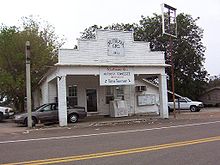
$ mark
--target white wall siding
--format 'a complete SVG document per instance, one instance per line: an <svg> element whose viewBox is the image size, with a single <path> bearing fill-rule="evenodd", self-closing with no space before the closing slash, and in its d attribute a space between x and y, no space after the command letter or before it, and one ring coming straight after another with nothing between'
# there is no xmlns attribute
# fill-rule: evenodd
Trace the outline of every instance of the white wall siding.
<svg viewBox="0 0 220 165"><path fill-rule="evenodd" d="M39 103L42 104L48 103L48 82L46 81L45 80L42 84L41 88L42 102Z"/></svg>
<svg viewBox="0 0 220 165"><path fill-rule="evenodd" d="M33 101L33 107L35 108L41 105L41 102L42 98L40 90L39 89L34 91L33 92L33 99L32 97Z"/></svg>
<svg viewBox="0 0 220 165"><path fill-rule="evenodd" d="M110 31L99 30L97 33L97 38L93 40L78 40L78 49L72 50L74 49L61 49L59 52L59 59L58 64L68 64L75 65L79 64L84 65L89 65L112 64L130 64L128 65L137 64L164 64L164 54L161 52L151 52L149 47L149 43L133 41L133 32L126 32ZM123 40L125 44L124 52L124 56L109 56L107 52L107 40L110 38L119 38Z"/></svg>
<svg viewBox="0 0 220 165"><path fill-rule="evenodd" d="M109 115L109 104L106 104L106 86L100 86L97 90L97 102L98 108L97 106L98 114L101 115Z"/></svg>
<svg viewBox="0 0 220 165"><path fill-rule="evenodd" d="M158 114L159 114L159 88L152 86L152 85L145 82L145 84L143 81L137 80L135 82L136 87L137 86L146 86L146 91L140 92L135 92L135 97L134 99L136 100L135 107L135 113L141 113L154 112ZM156 96L156 104L152 105L138 106L137 103L137 97L138 95L142 95L144 94L152 94Z"/></svg>
<svg viewBox="0 0 220 165"><path fill-rule="evenodd" d="M128 86L124 86L124 97L126 101L128 109L128 113L129 115L134 114L135 114L135 107L136 105L134 97L135 99L135 85L130 85Z"/></svg>
<svg viewBox="0 0 220 165"><path fill-rule="evenodd" d="M57 82L56 81L52 81L48 83L48 102L51 103L55 102L55 100L56 102L55 97L57 97Z"/></svg>

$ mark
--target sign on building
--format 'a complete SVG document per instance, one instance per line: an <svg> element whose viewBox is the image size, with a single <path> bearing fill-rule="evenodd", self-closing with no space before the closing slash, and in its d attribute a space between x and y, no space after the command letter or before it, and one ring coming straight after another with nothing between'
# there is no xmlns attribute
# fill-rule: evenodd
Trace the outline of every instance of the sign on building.
<svg viewBox="0 0 220 165"><path fill-rule="evenodd" d="M100 68L100 85L104 86L115 85L133 85L134 83L134 75L133 68L127 67L104 67Z"/></svg>
<svg viewBox="0 0 220 165"><path fill-rule="evenodd" d="M137 96L137 100L138 106L152 105L156 104L156 95L154 94L146 94L144 95L139 95Z"/></svg>
<svg viewBox="0 0 220 165"><path fill-rule="evenodd" d="M107 51L109 56L124 56L124 41L118 38L110 38L112 39L108 39L107 42Z"/></svg>

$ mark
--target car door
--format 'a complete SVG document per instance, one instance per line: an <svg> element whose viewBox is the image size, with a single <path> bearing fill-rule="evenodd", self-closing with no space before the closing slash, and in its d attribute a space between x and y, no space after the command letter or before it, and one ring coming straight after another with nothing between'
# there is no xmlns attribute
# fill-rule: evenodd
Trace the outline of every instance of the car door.
<svg viewBox="0 0 220 165"><path fill-rule="evenodd" d="M38 117L41 122L48 122L52 121L56 119L56 111L54 105L55 104L47 104L49 105L44 105L46 106L42 107L38 114Z"/></svg>
<svg viewBox="0 0 220 165"><path fill-rule="evenodd" d="M51 113L51 121L58 121L58 104L55 103L51 105L52 112Z"/></svg>
<svg viewBox="0 0 220 165"><path fill-rule="evenodd" d="M187 99L186 101L184 98L180 98L179 101L179 102L181 109L188 109ZM178 104L177 107L178 109Z"/></svg>

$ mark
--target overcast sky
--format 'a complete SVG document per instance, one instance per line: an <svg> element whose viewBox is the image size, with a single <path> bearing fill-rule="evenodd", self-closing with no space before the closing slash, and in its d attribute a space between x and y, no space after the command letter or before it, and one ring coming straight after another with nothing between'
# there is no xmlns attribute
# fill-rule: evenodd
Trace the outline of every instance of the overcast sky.
<svg viewBox="0 0 220 165"><path fill-rule="evenodd" d="M61 36L63 35L67 39L64 48L73 48L77 43L76 39L80 37L80 32L83 32L85 28L95 24L105 26L115 23L138 23L142 15L147 16L153 16L153 13L161 14L161 9L160 4L165 3L176 8L177 8L177 14L183 12L192 15L193 18L200 17L200 19L197 23L200 27L204 29L204 35L203 42L207 49L205 53L205 59L206 57L205 66L206 70L212 75L220 75L220 53L219 49L220 45L220 0L211 0L207 1L197 0L124 0L34 0L1 0L0 17L0 23L2 23L9 26L14 25L18 26L22 16L27 16L31 15L38 16L44 20L45 20L55 27L55 33Z"/></svg>

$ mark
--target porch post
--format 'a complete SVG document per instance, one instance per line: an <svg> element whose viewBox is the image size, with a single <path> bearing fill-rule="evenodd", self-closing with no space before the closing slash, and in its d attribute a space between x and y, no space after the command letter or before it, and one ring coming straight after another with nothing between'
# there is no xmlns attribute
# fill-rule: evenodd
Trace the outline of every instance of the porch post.
<svg viewBox="0 0 220 165"><path fill-rule="evenodd" d="M160 117L163 118L169 118L168 107L167 89L167 76L166 74L162 74L160 75L159 76L159 87L160 103Z"/></svg>
<svg viewBox="0 0 220 165"><path fill-rule="evenodd" d="M67 109L66 92L66 75L61 75L63 76L58 76L57 78L58 94L58 108L59 124L61 126L67 126Z"/></svg>

